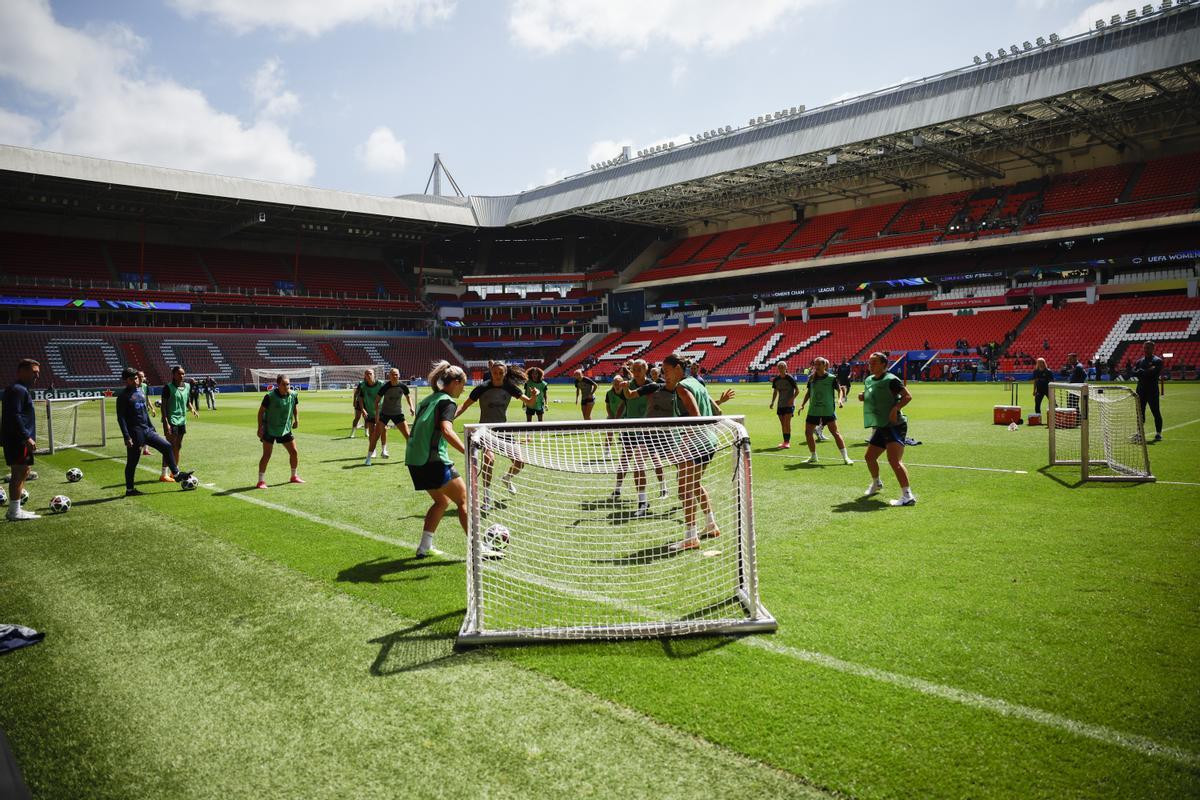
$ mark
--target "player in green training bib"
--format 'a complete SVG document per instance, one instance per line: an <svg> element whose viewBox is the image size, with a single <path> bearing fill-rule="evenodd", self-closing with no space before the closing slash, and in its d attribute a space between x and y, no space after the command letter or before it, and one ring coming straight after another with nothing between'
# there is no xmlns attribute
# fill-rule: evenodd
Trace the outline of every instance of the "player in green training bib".
<svg viewBox="0 0 1200 800"><path fill-rule="evenodd" d="M370 466L376 454L376 448L379 437L379 432L377 424L378 404L379 397L384 388L384 382L376 380L374 369L366 369L363 380L358 387L358 392L361 398L368 441L368 453L364 463L366 466Z"/></svg>
<svg viewBox="0 0 1200 800"><path fill-rule="evenodd" d="M853 463L848 454L845 443L837 428L836 409L844 406L844 396L834 375L829 372L830 362L821 356L813 360L813 370L810 374L800 408L808 407L805 428L806 442L811 455L803 463L818 463L815 432L818 426L825 425L832 435L846 465Z"/></svg>
<svg viewBox="0 0 1200 800"><path fill-rule="evenodd" d="M631 463L634 468L634 480L638 495L638 505L634 517L645 517L649 512L645 463L652 456L650 444L644 433L633 430L621 430L620 435L622 453L616 479L616 487L610 499L619 499L624 478ZM647 417L649 400L659 387L648 379L648 363L641 358L628 363L632 378L622 384L622 419L640 419ZM659 460L653 459L655 463L655 468L660 484L659 498L666 498L663 469Z"/></svg>
<svg viewBox="0 0 1200 800"><path fill-rule="evenodd" d="M274 444L282 444L289 454L291 472L290 483L301 484L306 483L298 475L298 454L294 439L294 431L298 426L298 395L290 390L290 379L282 374L277 376L275 387L265 395L258 411L258 437L262 443L263 450L259 465L257 489L268 489L265 479L266 470L272 455Z"/></svg>
<svg viewBox="0 0 1200 800"><path fill-rule="evenodd" d="M454 431L453 424L458 409L456 400L464 390L467 376L462 369L441 360L427 377L432 393L419 403L413 415L413 423L406 446L405 459L415 489L427 492L433 501L425 516L422 536L415 555L422 559L430 553L434 534L451 500L456 504L460 523L465 533L467 529L465 482L454 469L447 445L465 453L464 445Z"/></svg>
<svg viewBox="0 0 1200 800"><path fill-rule="evenodd" d="M539 422L543 421L547 400L549 387L544 378L544 371L537 367L532 367L527 372L527 379L523 388L525 395L530 396L536 395L536 401L534 405L525 408L527 422L532 421L535 414ZM535 388L536 392L530 390Z"/></svg>
<svg viewBox="0 0 1200 800"><path fill-rule="evenodd" d="M701 483L707 466L716 454L716 443L712 432L686 430L681 433L680 444L686 455L678 465L679 496L683 506L686 530L684 539L671 545L672 550L694 549L700 547L700 536L697 531L697 517L701 511L705 514L706 522L704 538L718 537L720 533L707 491ZM718 401L713 400L705 384L687 373L693 364L689 359L673 354L664 359L661 370L666 390L675 393L675 416L709 417L719 415L719 406L735 396L734 389L726 390Z"/></svg>
<svg viewBox="0 0 1200 800"><path fill-rule="evenodd" d="M164 436L171 444L176 464L180 464L181 451L184 437L187 432L186 426L190 386L185 380L185 373L182 366L177 365L172 368L171 381L163 386L160 392L163 430ZM159 482L174 482L165 457Z"/></svg>
<svg viewBox="0 0 1200 800"><path fill-rule="evenodd" d="M911 490L908 472L902 461L907 434L907 420L901 409L911 402L911 396L899 377L887 371L887 358L882 352L871 353L868 361L870 372L864 382L864 390L858 397L864 404L864 427L874 429L865 456L872 481L865 493L868 497L876 494L884 488L879 475L878 458L884 451L901 487L901 498L889 502L893 506L911 506L916 504L916 499Z"/></svg>

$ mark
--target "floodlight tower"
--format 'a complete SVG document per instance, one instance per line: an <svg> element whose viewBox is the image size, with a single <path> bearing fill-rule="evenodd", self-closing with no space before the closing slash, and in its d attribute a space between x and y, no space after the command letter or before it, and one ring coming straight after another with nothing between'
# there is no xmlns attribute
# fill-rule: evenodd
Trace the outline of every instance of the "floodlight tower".
<svg viewBox="0 0 1200 800"><path fill-rule="evenodd" d="M442 161L440 153L435 153L433 166L423 194L429 195L431 186L433 196L443 196L442 189L442 177L445 177L456 196L463 197L464 195L457 183Z"/></svg>

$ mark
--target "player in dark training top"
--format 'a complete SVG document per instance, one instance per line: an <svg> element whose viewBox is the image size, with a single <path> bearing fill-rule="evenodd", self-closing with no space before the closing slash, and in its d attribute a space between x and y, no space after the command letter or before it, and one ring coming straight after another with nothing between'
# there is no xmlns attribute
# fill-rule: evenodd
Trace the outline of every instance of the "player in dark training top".
<svg viewBox="0 0 1200 800"><path fill-rule="evenodd" d="M372 434L372 440L376 439L382 444L382 457L390 458L387 448L387 428L389 424L394 424L406 440L409 436L409 427L404 414L405 403L410 416L415 414L410 386L400 381L399 369L392 368L388 370L387 380L377 394L376 429Z"/></svg>
<svg viewBox="0 0 1200 800"><path fill-rule="evenodd" d="M899 377L887 371L887 358L882 352L871 353L868 363L870 374L864 379L864 390L858 397L864 404L864 427L874 429L865 456L872 481L865 493L868 497L876 494L884 488L879 475L878 458L885 453L901 487L901 498L889 502L894 506L911 506L916 504L916 499L911 490L908 472L902 460L907 436L907 420L900 410L911 402L911 396Z"/></svg>
<svg viewBox="0 0 1200 800"><path fill-rule="evenodd" d="M138 370L127 366L121 373L126 386L116 397L117 420L125 443L127 460L125 470L126 496L135 496L143 493L135 487L134 476L142 454L142 448L147 445L159 451L168 464L171 478L180 483L193 473L179 471L170 443L158 435L150 419L148 408L150 404L146 396L141 390L140 376Z"/></svg>
<svg viewBox="0 0 1200 800"><path fill-rule="evenodd" d="M598 387L597 382L583 374L583 369L577 369L573 374L577 402L579 402L584 420L590 420L595 401L595 393Z"/></svg>
<svg viewBox="0 0 1200 800"><path fill-rule="evenodd" d="M428 492L433 502L425 515L422 536L415 555L421 559L431 553L434 534L451 500L456 504L460 526L467 532L466 489L464 481L455 470L447 448L448 444L460 452L465 452L464 445L454 431L453 424L457 410L456 398L460 396L465 386L466 376L463 370L441 360L427 377L432 393L421 401L413 414L413 423L406 446L405 459L415 489Z"/></svg>
<svg viewBox="0 0 1200 800"><path fill-rule="evenodd" d="M520 387L527 381L527 374L520 368L501 361L490 361L489 366L489 376L486 381L473 388L467 400L457 409L456 418L478 401L480 405L480 423L507 423L507 408L514 397L527 407L535 405L537 395L526 395ZM493 474L494 455L486 449L481 460L482 497L481 510L486 512L491 508L490 487ZM503 483L510 493L517 494L513 479L525 465L519 461L513 461L503 478Z"/></svg>
<svg viewBox="0 0 1200 800"><path fill-rule="evenodd" d="M845 464L849 465L853 463L848 454L845 443L837 428L836 409L845 404L841 389L833 374L829 372L830 362L822 357L817 357L813 363L813 371L809 376L804 397L799 408L809 407L805 427L806 443L811 455L803 463L817 463L816 442L814 433L818 425L825 425L832 434Z"/></svg>
<svg viewBox="0 0 1200 800"><path fill-rule="evenodd" d="M10 467L9 487L9 506L6 514L8 521L21 521L37 519L41 516L23 509L21 499L24 485L33 463L36 449L36 413L30 390L40 376L40 363L31 359L23 359L18 364L16 381L5 389L0 417L0 432L6 464Z"/></svg>
<svg viewBox="0 0 1200 800"><path fill-rule="evenodd" d="M769 408L775 407L778 400L777 415L780 423L782 434L782 440L777 449L790 449L791 433L791 420L795 413L795 398L798 393L798 384L788 371L788 366L786 362L780 360L777 364L777 375L772 381L772 395Z"/></svg>

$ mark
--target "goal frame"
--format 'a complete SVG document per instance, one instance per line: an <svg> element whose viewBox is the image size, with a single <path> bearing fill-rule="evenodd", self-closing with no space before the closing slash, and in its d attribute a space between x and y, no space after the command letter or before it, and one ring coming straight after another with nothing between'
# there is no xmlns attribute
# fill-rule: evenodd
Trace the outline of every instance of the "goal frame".
<svg viewBox="0 0 1200 800"><path fill-rule="evenodd" d="M245 368L246 385L251 386L253 391L261 391L264 384L273 383L278 374L283 374L294 381L306 379L307 387L306 391L326 391L326 374L331 370L355 370L358 376L357 380L361 382L361 374L368 369L375 370L377 380L386 380L385 376L380 374L388 368L383 366L370 364L358 365L314 365L307 367L277 368L278 367ZM269 378L269 380L260 380L260 378Z"/></svg>
<svg viewBox="0 0 1200 800"><path fill-rule="evenodd" d="M91 397L75 397L45 398L39 401L35 401L35 406L41 406L40 410L44 416L47 443L46 447L39 447L35 450L35 454L46 455L53 455L60 450L73 449L79 447L105 447L107 442L107 415L106 411L107 399L103 396L93 396ZM56 439L53 410L54 404L66 404L71 403L80 405L86 403L95 403L98 407L100 422L100 441L80 444L62 445L56 445ZM77 417L76 422L76 432L78 429Z"/></svg>
<svg viewBox="0 0 1200 800"><path fill-rule="evenodd" d="M1154 482L1156 479L1150 470L1150 463L1144 427L1144 420L1139 409L1135 408L1138 441L1134 444L1140 447L1147 467L1147 475L1095 474L1090 468L1094 466L1108 466L1107 461L1090 458L1090 420L1089 401L1092 385L1087 383L1051 382L1049 386L1050 407L1047 422L1050 466L1080 466L1081 481L1122 482ZM1056 447L1056 431L1058 419L1055 397L1055 389L1078 392L1080 400L1077 414L1080 442L1080 459L1059 459ZM1107 391L1124 392L1136 398L1136 393L1127 386L1116 384L1106 384L1103 388Z"/></svg>
<svg viewBox="0 0 1200 800"><path fill-rule="evenodd" d="M600 420L576 420L533 423L511 423L471 424L465 426L466 472L465 480L468 514L466 574L467 608L455 645L460 648L492 644L544 643L554 641L609 640L613 641L646 638L721 635L737 635L776 631L779 624L759 600L755 528L753 510L750 439L744 426L745 416L721 416ZM664 425L682 427L710 424L719 420L734 421L739 429L736 458L740 463L740 478L737 482L738 529L736 536L739 583L730 599L738 602L746 616L744 620L716 620L705 623L684 620L538 628L533 634L507 630L487 630L486 624L487 613L482 585L483 547L482 514L479 499L480 460L476 434L485 429L519 431L524 433L575 428L582 430L618 430L629 427Z"/></svg>

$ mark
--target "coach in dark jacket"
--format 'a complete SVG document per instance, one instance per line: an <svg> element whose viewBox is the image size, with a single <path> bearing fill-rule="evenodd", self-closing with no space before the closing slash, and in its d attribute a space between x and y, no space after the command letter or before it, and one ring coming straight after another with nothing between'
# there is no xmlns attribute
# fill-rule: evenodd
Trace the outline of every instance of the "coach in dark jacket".
<svg viewBox="0 0 1200 800"><path fill-rule="evenodd" d="M149 417L147 396L139 391L141 380L137 370L126 366L122 375L126 385L116 398L117 419L126 448L127 460L125 471L126 497L142 494L134 485L134 477L142 452L143 445L147 445L159 451L174 480L178 482L185 480L192 473L179 471L171 444L157 433Z"/></svg>
<svg viewBox="0 0 1200 800"><path fill-rule="evenodd" d="M10 467L8 520L13 521L37 519L38 515L21 508L20 499L24 484L34 460L34 453L36 449L36 412L29 389L37 380L40 374L40 364L30 358L19 361L16 381L4 390L3 397L3 408L0 414L0 435L6 464Z"/></svg>
<svg viewBox="0 0 1200 800"><path fill-rule="evenodd" d="M1159 406L1159 383L1163 368L1163 360L1155 354L1155 344L1152 340L1144 343L1144 357L1134 364L1133 373L1137 380L1136 390L1139 400L1139 406L1144 425L1146 408L1149 407L1154 418L1156 431L1154 441L1162 441L1162 418Z"/></svg>

